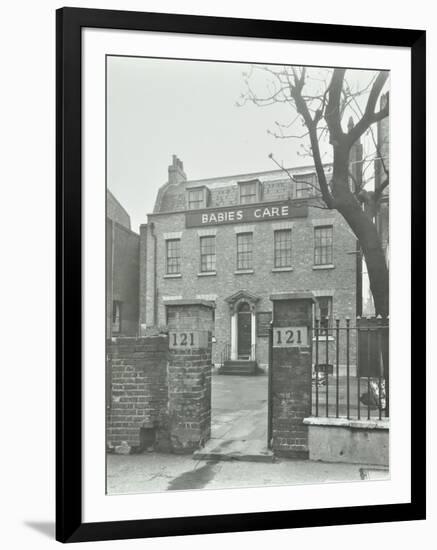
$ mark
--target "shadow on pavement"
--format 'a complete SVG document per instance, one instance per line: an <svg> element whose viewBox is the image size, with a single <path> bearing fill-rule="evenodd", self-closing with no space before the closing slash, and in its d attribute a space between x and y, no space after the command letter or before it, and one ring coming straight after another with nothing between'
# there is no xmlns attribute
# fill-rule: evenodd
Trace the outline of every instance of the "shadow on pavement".
<svg viewBox="0 0 437 550"><path fill-rule="evenodd" d="M215 474L213 467L218 461L208 461L207 463L200 467L184 473L173 479L169 484L167 490L177 490L200 489L204 487L213 479Z"/></svg>

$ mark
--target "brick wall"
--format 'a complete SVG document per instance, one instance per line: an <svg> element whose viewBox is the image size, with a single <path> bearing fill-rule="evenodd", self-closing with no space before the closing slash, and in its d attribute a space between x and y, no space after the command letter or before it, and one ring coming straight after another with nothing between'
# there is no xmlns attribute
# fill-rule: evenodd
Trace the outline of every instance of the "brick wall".
<svg viewBox="0 0 437 550"><path fill-rule="evenodd" d="M282 348L274 347L272 361L272 447L276 455L294 458L308 458L308 426L303 424L303 419L311 415L311 347L295 348ZM311 300L282 300L274 301L274 326L308 326L311 322Z"/></svg>
<svg viewBox="0 0 437 550"><path fill-rule="evenodd" d="M213 325L213 309L211 305L200 301L189 303L168 306L167 317L169 333L171 338L173 330L191 332L195 331L208 333L202 348L196 347L186 350L179 348L170 349L168 374L169 392L169 408L171 441L173 451L180 453L189 453L202 446L210 438L211 426L211 333Z"/></svg>
<svg viewBox="0 0 437 550"><path fill-rule="evenodd" d="M168 352L168 337L163 335L141 338L116 338L108 342L107 348L108 354L108 360L107 431L107 442L110 447L120 445L122 441L126 441L130 447L141 447L141 437L147 430L157 441L157 446L162 448L169 439L168 430L168 389L167 374Z"/></svg>
<svg viewBox="0 0 437 550"><path fill-rule="evenodd" d="M202 446L210 438L211 428L211 354L210 350L175 351L170 353L170 358L168 372L169 394L170 435L173 452L182 453L192 452Z"/></svg>
<svg viewBox="0 0 437 550"><path fill-rule="evenodd" d="M204 444L210 437L211 415L211 339L212 309L209 304L175 306L169 315L169 330L200 330L207 333L201 347L194 347L188 350L169 349L169 336L161 334L139 338L114 338L107 343L107 442L109 448L116 448L126 441L128 447L140 450L150 448L161 451L180 453L191 452Z"/></svg>

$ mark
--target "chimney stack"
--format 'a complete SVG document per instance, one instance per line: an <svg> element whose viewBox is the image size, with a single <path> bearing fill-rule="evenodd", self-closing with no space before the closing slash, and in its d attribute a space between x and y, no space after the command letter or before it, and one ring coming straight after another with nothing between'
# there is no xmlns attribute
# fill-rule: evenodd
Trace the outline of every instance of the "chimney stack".
<svg viewBox="0 0 437 550"><path fill-rule="evenodd" d="M178 184L187 181L187 178L183 168L183 163L176 155L172 155L172 164L168 168L168 182L171 186L171 184Z"/></svg>

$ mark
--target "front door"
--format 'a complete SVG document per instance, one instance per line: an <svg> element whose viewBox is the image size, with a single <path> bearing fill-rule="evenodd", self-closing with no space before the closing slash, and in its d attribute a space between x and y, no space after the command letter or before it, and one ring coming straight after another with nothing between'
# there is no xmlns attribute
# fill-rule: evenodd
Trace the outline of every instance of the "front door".
<svg viewBox="0 0 437 550"><path fill-rule="evenodd" d="M244 301L240 306L238 312L238 359L250 359L251 355L251 343L252 317L249 304Z"/></svg>

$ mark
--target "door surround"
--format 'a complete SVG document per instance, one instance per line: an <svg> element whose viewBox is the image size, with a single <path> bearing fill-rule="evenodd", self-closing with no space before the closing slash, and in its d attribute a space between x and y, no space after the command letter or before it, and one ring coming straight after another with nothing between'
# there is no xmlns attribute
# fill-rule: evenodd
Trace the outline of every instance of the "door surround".
<svg viewBox="0 0 437 550"><path fill-rule="evenodd" d="M250 360L256 360L256 304L260 298L246 290L240 290L240 291L226 299L230 307L231 327L231 360L238 360L238 315L239 309L243 302L249 305L251 317L251 345Z"/></svg>

